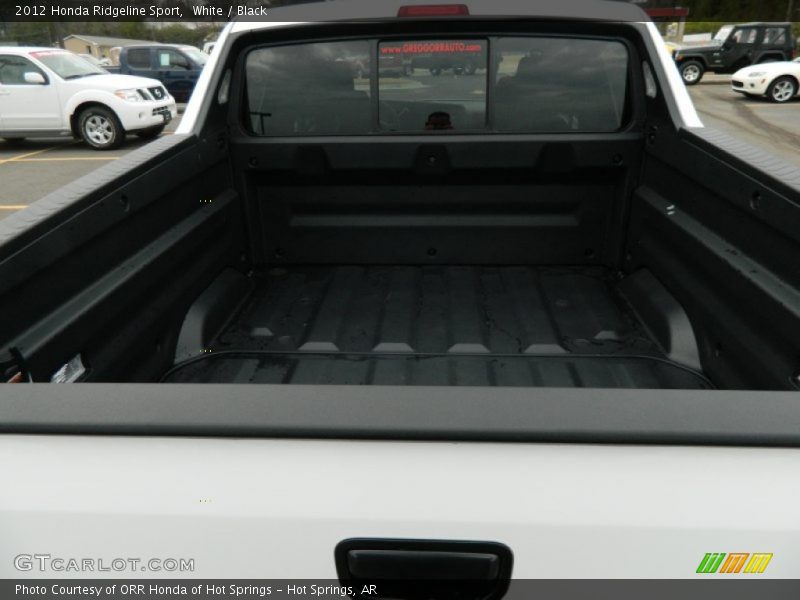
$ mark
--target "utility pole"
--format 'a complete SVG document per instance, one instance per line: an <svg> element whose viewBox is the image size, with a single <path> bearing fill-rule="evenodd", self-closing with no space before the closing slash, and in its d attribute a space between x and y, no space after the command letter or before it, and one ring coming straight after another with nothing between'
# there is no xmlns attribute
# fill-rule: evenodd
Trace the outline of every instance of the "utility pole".
<svg viewBox="0 0 800 600"><path fill-rule="evenodd" d="M788 0L787 12L786 19L788 21L793 21L794 9L794 4L795 0Z"/></svg>
<svg viewBox="0 0 800 600"><path fill-rule="evenodd" d="M55 42L58 48L64 48L62 23L59 21L54 21L53 24L54 34L56 39Z"/></svg>

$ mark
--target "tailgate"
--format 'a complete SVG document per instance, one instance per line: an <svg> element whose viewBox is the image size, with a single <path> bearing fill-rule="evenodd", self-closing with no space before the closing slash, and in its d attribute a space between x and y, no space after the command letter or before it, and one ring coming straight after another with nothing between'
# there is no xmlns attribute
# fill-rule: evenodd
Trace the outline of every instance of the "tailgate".
<svg viewBox="0 0 800 600"><path fill-rule="evenodd" d="M0 577L8 578L75 577L317 578L335 580L334 549L341 540L354 537L492 541L507 545L514 554L513 578L638 578L745 577L744 572L730 575L696 573L708 553L772 554L763 572L748 578L794 578L800 576L800 520L796 506L800 493L800 452L791 449L608 445L306 440L30 435L4 435L0 437L0 460L7 485L0 496ZM15 556L33 553L112 560L119 557L193 559L193 570L184 572L146 572L79 573L15 569Z"/></svg>

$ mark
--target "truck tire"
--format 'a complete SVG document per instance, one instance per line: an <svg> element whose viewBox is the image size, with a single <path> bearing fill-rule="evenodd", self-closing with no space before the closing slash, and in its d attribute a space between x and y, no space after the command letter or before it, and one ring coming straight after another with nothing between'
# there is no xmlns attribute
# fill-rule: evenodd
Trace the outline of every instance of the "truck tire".
<svg viewBox="0 0 800 600"><path fill-rule="evenodd" d="M778 78L770 84L767 92L767 96L770 101L777 103L783 103L788 102L796 96L798 91L798 82L793 78L788 76L784 76Z"/></svg>
<svg viewBox="0 0 800 600"><path fill-rule="evenodd" d="M704 65L700 62L695 60L690 60L683 63L678 67L684 84L689 86L698 84L703 76L705 69Z"/></svg>
<svg viewBox="0 0 800 600"><path fill-rule="evenodd" d="M154 139L160 135L165 129L166 125L160 125L144 129L133 132L135 135L141 139L147 140Z"/></svg>
<svg viewBox="0 0 800 600"><path fill-rule="evenodd" d="M92 106L81 112L78 121L79 125L78 129L83 140L93 148L97 150L110 150L118 148L124 142L125 132L119 120L113 111L104 107Z"/></svg>
<svg viewBox="0 0 800 600"><path fill-rule="evenodd" d="M442 72L442 69L438 67L433 67L429 69L431 75L436 76L440 76Z"/></svg>

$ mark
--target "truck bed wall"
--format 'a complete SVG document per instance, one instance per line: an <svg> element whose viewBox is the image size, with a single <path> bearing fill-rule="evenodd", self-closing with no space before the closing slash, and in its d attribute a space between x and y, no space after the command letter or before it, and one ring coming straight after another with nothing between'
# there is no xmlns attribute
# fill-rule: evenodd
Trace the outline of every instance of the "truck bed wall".
<svg viewBox="0 0 800 600"><path fill-rule="evenodd" d="M780 184L755 170L746 173L728 153L707 147L698 137L664 130L644 155L641 136L564 140L495 140L468 150L462 139L431 145L428 139L366 145L232 140L230 153L223 138L212 135L161 140L37 203L25 222L12 218L5 223L0 268L0 308L5 316L0 334L2 349L15 348L36 381L46 381L62 365L80 353L97 381L156 381L173 363L179 330L194 300L227 268L247 275L285 264L368 264L451 265L461 264L596 265L630 274L648 268L684 306L698 340L703 370L719 388L794 389L800 333L797 268L784 257L799 255L796 192L792 182Z"/></svg>
<svg viewBox="0 0 800 600"><path fill-rule="evenodd" d="M258 240L257 264L434 264L619 265L625 215L624 196L637 165L636 149L642 142L634 135L613 140L596 136L570 141L476 141L468 146L456 140L439 144L396 140L373 143L332 144L290 141L267 143L238 140L234 147L235 163L246 166L244 176L250 213L257 227L250 231Z"/></svg>

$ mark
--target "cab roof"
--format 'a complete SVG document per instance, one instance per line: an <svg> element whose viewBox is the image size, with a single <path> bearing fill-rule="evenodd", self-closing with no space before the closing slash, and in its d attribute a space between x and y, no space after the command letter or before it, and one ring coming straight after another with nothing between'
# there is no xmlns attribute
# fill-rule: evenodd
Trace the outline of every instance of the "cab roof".
<svg viewBox="0 0 800 600"><path fill-rule="evenodd" d="M299 25L303 23L382 20L397 19L400 8L410 6L429 6L458 5L465 6L469 14L455 17L413 17L422 20L481 18L533 18L551 20L584 20L622 22L646 22L651 20L642 9L628 2L599 0L481 0L334 0L327 2L313 2L269 9L266 16L239 17L232 27L232 32L236 33L266 28Z"/></svg>

